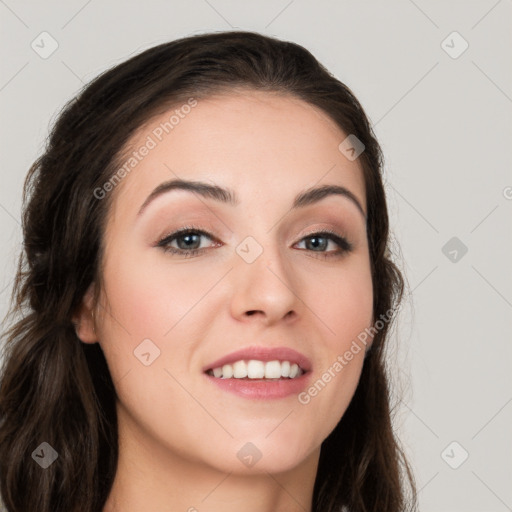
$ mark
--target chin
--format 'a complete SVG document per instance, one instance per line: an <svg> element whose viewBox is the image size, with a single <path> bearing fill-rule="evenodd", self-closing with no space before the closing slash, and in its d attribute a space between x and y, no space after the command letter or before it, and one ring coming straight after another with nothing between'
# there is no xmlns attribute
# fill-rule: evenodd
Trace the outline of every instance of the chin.
<svg viewBox="0 0 512 512"><path fill-rule="evenodd" d="M224 461L223 471L247 475L253 474L280 473L294 469L306 460L311 453L306 450L306 439L292 439L277 435L272 434L267 438L261 435L254 436L253 441L247 440L233 440L227 450L232 456L226 457L226 452L222 449ZM221 459L220 453L216 466Z"/></svg>

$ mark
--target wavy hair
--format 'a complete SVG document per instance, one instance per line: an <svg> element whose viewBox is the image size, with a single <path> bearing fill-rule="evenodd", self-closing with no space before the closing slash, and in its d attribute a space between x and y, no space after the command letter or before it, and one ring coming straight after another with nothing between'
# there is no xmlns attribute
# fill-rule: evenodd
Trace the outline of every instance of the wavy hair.
<svg viewBox="0 0 512 512"><path fill-rule="evenodd" d="M362 107L350 89L331 74L302 46L252 32L234 31L191 36L152 47L99 75L63 108L53 127L44 152L31 167L24 183L22 220L23 244L12 294L8 328L3 334L3 363L0 375L0 489L8 512L101 512L112 487L118 461L118 442L115 389L99 344L83 344L77 336L72 321L91 282L101 283L101 265L104 248L103 232L112 194L100 201L93 193L114 175L131 136L151 118L193 97L198 99L239 87L289 94L323 110L346 134L354 134L366 147L359 160L363 169L368 209L367 226L374 299L374 319L396 310L402 299L405 279L390 258L388 213L382 178L383 154ZM361 377L349 406L332 433L323 441L313 495L313 512L395 512L417 509L413 474L392 428L392 412L384 347L394 315L375 336L364 362ZM43 471L32 459L33 451L45 441L59 453L56 461Z"/></svg>

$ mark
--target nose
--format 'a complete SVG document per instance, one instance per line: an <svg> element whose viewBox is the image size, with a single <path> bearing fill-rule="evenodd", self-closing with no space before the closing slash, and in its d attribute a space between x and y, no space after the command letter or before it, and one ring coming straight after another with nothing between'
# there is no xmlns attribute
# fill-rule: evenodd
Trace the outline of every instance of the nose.
<svg viewBox="0 0 512 512"><path fill-rule="evenodd" d="M240 321L260 321L267 325L275 324L281 320L290 321L298 316L301 302L295 288L297 283L293 278L293 272L290 266L285 262L277 249L272 251L266 247L264 251L253 263L249 263L240 258L237 262L231 276L232 282L231 313L233 317Z"/></svg>

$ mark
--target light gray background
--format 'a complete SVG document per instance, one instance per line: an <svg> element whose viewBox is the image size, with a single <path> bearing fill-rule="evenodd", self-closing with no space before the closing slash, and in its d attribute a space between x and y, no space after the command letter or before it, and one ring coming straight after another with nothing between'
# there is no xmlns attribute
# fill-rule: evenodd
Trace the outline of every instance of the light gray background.
<svg viewBox="0 0 512 512"><path fill-rule="evenodd" d="M401 264L410 286L391 351L397 389L405 389L395 424L416 473L421 511L512 511L512 393L510 328L512 308L511 241L512 180L511 169L512 115L512 4L511 0L445 1L408 0L378 1L241 1L229 0L153 1L71 0L37 2L0 0L0 63L1 153L0 226L2 241L0 248L0 313L5 314L21 238L20 215L22 183L27 170L42 149L49 126L64 103L98 73L148 47L178 37L214 30L249 29L297 42L307 48L356 93L370 117L386 156L385 177L394 236L401 249ZM51 44L39 34L46 30L60 46L45 60L30 47L33 41L48 50ZM461 250L446 257L441 248L455 236L469 249L461 258ZM470 45L464 53L453 58L463 47L463 39ZM466 451L470 456L456 469L451 468L461 462Z"/></svg>

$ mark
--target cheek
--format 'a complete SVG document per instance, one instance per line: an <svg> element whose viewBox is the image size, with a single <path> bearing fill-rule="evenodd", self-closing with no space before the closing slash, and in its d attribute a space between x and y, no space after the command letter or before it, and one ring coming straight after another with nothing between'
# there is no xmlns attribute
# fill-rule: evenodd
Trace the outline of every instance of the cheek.
<svg viewBox="0 0 512 512"><path fill-rule="evenodd" d="M163 369L172 368L174 373L186 375L192 355L191 344L196 339L200 339L202 330L207 329L212 320L213 310L207 307L208 301L203 300L218 279L217 275L204 265L199 265L192 271L178 264L171 265L163 254L156 257L150 251L133 257L127 256L131 251L119 251L111 254L104 267L104 277L105 293L100 301L105 308L99 334L101 346L104 352L114 381L122 379L130 372L129 380L134 381L141 372L141 378L151 374L153 378L141 382L142 387L157 387L162 385L155 376L155 371L161 371L167 386L169 378ZM143 365L148 358L151 362L150 366ZM179 354L179 365L175 362Z"/></svg>
<svg viewBox="0 0 512 512"><path fill-rule="evenodd" d="M311 302L314 306L313 310L318 316L325 328L325 334L324 339L329 352L344 350L364 329L370 326L373 318L373 287L370 268L363 258L331 274L322 282L315 279L311 282Z"/></svg>
<svg viewBox="0 0 512 512"><path fill-rule="evenodd" d="M132 340L148 338L161 339L198 304L215 281L210 269L198 265L193 271L167 261L165 255L160 255L155 259L154 254L146 259L144 255L137 257L113 257L105 266L105 287L111 312L118 325L113 327L118 331L121 326L129 333Z"/></svg>
<svg viewBox="0 0 512 512"><path fill-rule="evenodd" d="M298 397L298 401L309 417L321 418L322 431L318 440L323 440L335 427L345 412L356 390L363 365L366 346L361 335L372 325L373 309L373 287L369 265L361 260L352 266L343 268L324 283L311 284L311 297L315 306L314 311L320 319L324 334L322 338L324 344L321 358L310 386Z"/></svg>
<svg viewBox="0 0 512 512"><path fill-rule="evenodd" d="M167 370L171 369L181 382L182 376L174 371L173 362L179 355L179 369L185 376L191 356L182 341L188 339L190 328L186 321L194 312L193 307L208 288L207 284L176 267L172 267L164 261L145 261L143 254L133 258L119 253L112 253L104 268L105 293L100 302L105 305L101 324L100 341L120 402L142 423L147 421L146 428L151 431L153 423L171 424L172 412L168 406L173 400L180 403L180 415L192 415L194 402L182 396L183 392Z"/></svg>

